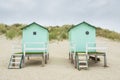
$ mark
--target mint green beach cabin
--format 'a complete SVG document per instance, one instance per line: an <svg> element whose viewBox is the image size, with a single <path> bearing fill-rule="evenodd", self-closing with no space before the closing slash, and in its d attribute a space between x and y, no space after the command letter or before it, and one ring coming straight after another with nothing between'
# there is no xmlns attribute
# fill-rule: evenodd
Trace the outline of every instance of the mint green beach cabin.
<svg viewBox="0 0 120 80"><path fill-rule="evenodd" d="M46 59L48 56L48 49L49 37L49 33L48 29L34 22L28 25L21 29L23 30L22 37L22 50L24 54L24 57L35 56L42 56L43 58L42 62L45 58L45 62L46 64Z"/></svg>
<svg viewBox="0 0 120 80"><path fill-rule="evenodd" d="M30 58L28 57L42 57L41 62L42 62L42 66L44 66L44 64L47 64L47 60L49 59L48 47L49 39L49 33L48 29L34 22L22 28L23 33L22 34L22 52L16 52L18 53L14 52L17 50L21 50L21 46L20 48L18 47L14 47L13 54L10 59L10 61L8 67L10 69L18 68L22 68L25 64L26 56L29 61Z"/></svg>
<svg viewBox="0 0 120 80"><path fill-rule="evenodd" d="M86 43L91 42L96 42L96 27L95 27L91 25L86 22L82 22L82 23L76 25L72 27L68 30L69 40L71 46L75 46L76 53L77 52L86 52ZM94 47L97 46L93 44L89 46ZM90 50L92 51L88 51L90 52L94 52L96 50ZM71 51L73 51L72 49Z"/></svg>
<svg viewBox="0 0 120 80"><path fill-rule="evenodd" d="M71 61L71 63L74 63L75 69L76 67L79 71L81 67L88 68L88 55L86 54L91 53L92 53L96 51L95 49L93 50L88 50L86 46L86 44L87 46L89 42L95 43L96 41L96 29L95 27L91 25L86 22L83 22L81 23L71 27L68 31L69 39L70 45L69 58ZM95 47L97 45L93 44L88 45L91 47ZM80 57L83 57L83 55L85 59L83 60L82 61ZM82 62L84 65L81 65Z"/></svg>
<svg viewBox="0 0 120 80"><path fill-rule="evenodd" d="M23 28L22 27L23 31L23 32L22 36L23 34L22 39L22 43L25 44L26 42L27 46L26 47L34 48L43 47L43 45L39 45L39 43L43 43L48 44L49 40L49 33L48 29L34 22L30 24ZM25 52L41 52L42 50L41 51L39 50L40 51L36 50L32 51L34 50L29 50ZM37 44L34 44L35 43ZM24 45L23 46L24 48Z"/></svg>
<svg viewBox="0 0 120 80"><path fill-rule="evenodd" d="M22 28L23 32L22 37L23 35L22 39L23 43L28 42L49 42L49 33L48 29L34 22Z"/></svg>
<svg viewBox="0 0 120 80"><path fill-rule="evenodd" d="M96 46L96 27L95 27L91 25L86 22L82 22L82 23L76 25L72 27L68 30L69 39L70 45L69 58L71 61L71 63L74 63L75 69L76 67L79 71L82 68L86 68L87 70L88 66L88 60L91 60L89 59L96 61L94 62L100 61L100 58L97 58L97 56L104 56L104 66L107 66L106 57L106 51L104 51L105 48ZM101 53L99 50L99 52L96 50L100 49L102 50L103 48L103 51Z"/></svg>

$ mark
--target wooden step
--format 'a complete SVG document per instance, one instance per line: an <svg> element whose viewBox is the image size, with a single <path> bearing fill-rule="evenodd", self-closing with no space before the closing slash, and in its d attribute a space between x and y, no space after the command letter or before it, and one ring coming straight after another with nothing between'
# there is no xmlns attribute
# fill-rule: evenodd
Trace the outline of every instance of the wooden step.
<svg viewBox="0 0 120 80"><path fill-rule="evenodd" d="M20 62L11 62L11 64L20 64Z"/></svg>
<svg viewBox="0 0 120 80"><path fill-rule="evenodd" d="M14 54L11 56L20 57L23 55L21 54Z"/></svg>
<svg viewBox="0 0 120 80"><path fill-rule="evenodd" d="M86 65L79 65L79 68L85 68L89 66Z"/></svg>
<svg viewBox="0 0 120 80"><path fill-rule="evenodd" d="M82 68L86 68L87 70L88 66L88 62L87 55L86 53L80 53L79 52L78 57L77 61L78 59L77 65L78 63L78 70L80 70Z"/></svg>
<svg viewBox="0 0 120 80"><path fill-rule="evenodd" d="M79 63L87 63L87 61L83 61L79 60Z"/></svg>
<svg viewBox="0 0 120 80"><path fill-rule="evenodd" d="M8 69L16 69L21 68L21 66L22 62L21 62L23 58L23 54L13 54L10 59L10 60L9 64Z"/></svg>
<svg viewBox="0 0 120 80"><path fill-rule="evenodd" d="M19 60L22 58L14 57L16 58L12 58L12 60L17 60L15 59Z"/></svg>
<svg viewBox="0 0 120 80"><path fill-rule="evenodd" d="M9 66L9 69L18 69L20 67L18 66Z"/></svg>
<svg viewBox="0 0 120 80"><path fill-rule="evenodd" d="M84 53L79 53L76 55L80 56L84 56L88 54Z"/></svg>

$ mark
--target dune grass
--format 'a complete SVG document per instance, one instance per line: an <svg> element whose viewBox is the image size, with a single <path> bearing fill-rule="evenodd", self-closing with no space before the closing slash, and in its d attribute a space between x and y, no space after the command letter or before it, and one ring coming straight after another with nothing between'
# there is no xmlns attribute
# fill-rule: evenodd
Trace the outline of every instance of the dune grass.
<svg viewBox="0 0 120 80"><path fill-rule="evenodd" d="M111 31L107 29L103 29L98 27L97 30L97 34L96 32L97 36L99 36L104 37L112 40L119 41L120 41L120 33L114 32L116 31Z"/></svg>
<svg viewBox="0 0 120 80"><path fill-rule="evenodd" d="M72 27L73 25L66 24L68 25L56 26L47 26L47 27L49 31L49 39L52 40L56 40L60 41L63 40L68 39L68 29ZM27 25L23 24L19 24L17 23L12 25L0 24L0 35L4 35L3 34L9 39L15 39L13 38L18 37L22 35L22 30L20 29ZM102 37L108 38L108 39L120 41L120 33L114 32L116 31L111 31L107 29L103 29L99 27L97 27L96 31L96 35Z"/></svg>

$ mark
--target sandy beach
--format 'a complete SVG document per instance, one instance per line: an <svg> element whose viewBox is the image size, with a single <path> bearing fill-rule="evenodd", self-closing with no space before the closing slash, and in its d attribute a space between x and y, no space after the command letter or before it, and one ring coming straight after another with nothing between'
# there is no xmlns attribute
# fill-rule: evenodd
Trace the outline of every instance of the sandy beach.
<svg viewBox="0 0 120 80"><path fill-rule="evenodd" d="M83 69L79 71L78 70L74 68L73 64L71 64L69 59L68 58L69 48L69 44L67 40L59 42L50 42L49 46L49 50L50 58L47 64L43 67L41 65L41 58L30 58L30 60L25 62L27 63L26 64L24 68L20 69L8 69L8 66L10 58L12 54L11 51L12 47L12 43L15 42L21 42L21 40L20 39L8 40L5 37L1 36L0 39L0 80L120 80L120 42L114 41L107 39L99 37L96 38L97 42L103 42L107 43L105 44L108 48L107 59L107 63L109 67L104 68L103 65L103 57L99 57L101 58L101 61L97 63L90 63L88 71Z"/></svg>

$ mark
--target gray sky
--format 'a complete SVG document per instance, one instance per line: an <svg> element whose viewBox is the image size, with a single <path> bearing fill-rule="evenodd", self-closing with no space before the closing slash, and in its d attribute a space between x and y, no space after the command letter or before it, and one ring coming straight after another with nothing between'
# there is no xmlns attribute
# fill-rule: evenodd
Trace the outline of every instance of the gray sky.
<svg viewBox="0 0 120 80"><path fill-rule="evenodd" d="M77 24L83 21L85 21L95 26L105 28L119 32L120 32L120 0L0 0L0 23L11 24L18 23L31 24L29 23L36 22L44 26L55 25L72 24Z"/></svg>

